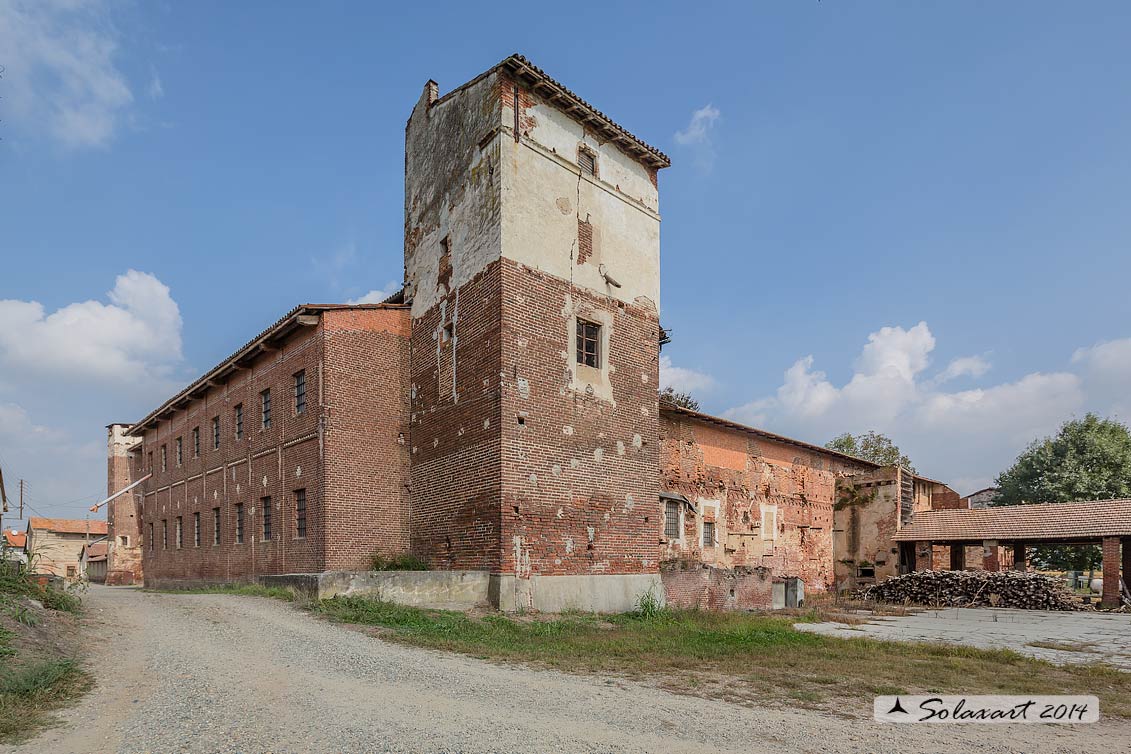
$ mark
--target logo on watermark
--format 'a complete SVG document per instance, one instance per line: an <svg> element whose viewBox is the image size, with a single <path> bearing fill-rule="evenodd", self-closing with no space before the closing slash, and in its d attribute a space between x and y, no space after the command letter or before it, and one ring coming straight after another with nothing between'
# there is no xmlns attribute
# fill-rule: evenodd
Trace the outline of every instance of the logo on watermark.
<svg viewBox="0 0 1131 754"><path fill-rule="evenodd" d="M1099 702L1096 696L1077 696L955 695L902 695L898 696L879 696L874 699L874 719L881 723L1059 723L1064 724L1093 723L1099 721Z"/></svg>

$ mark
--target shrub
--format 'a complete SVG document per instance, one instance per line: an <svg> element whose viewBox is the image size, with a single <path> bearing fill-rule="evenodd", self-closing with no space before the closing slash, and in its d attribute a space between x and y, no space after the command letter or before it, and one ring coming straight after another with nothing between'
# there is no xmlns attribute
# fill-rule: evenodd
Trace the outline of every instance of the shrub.
<svg viewBox="0 0 1131 754"><path fill-rule="evenodd" d="M387 557L379 553L373 553L370 563L371 570L378 571L423 571L430 570L428 564L415 556L408 554Z"/></svg>

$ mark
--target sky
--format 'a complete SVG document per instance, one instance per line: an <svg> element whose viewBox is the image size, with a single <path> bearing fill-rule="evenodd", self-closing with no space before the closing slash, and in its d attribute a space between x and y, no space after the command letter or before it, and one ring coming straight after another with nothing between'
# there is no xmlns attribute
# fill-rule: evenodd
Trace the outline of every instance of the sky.
<svg viewBox="0 0 1131 754"><path fill-rule="evenodd" d="M670 154L673 165L661 173L662 322L674 338L661 355L662 380L699 398L704 410L822 445L840 432L884 431L928 474L966 494L987 485L1031 442L1090 410L1126 420L1131 411L1131 156L1131 4L807 2L601 4L490 10L471 4L132 2L109 0L0 0L0 461L10 497L24 478L29 514L78 517L105 493L105 424L136 420L298 303L376 299L396 288L402 275L403 125L428 78L447 91L518 51L647 142Z"/></svg>

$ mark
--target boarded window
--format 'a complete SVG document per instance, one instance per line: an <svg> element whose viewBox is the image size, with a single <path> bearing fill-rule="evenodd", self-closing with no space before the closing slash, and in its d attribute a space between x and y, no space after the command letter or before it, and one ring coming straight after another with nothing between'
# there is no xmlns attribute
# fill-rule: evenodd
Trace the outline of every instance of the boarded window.
<svg viewBox="0 0 1131 754"><path fill-rule="evenodd" d="M577 342L576 359L578 364L595 368L600 368L600 352L601 326L596 323L578 318L576 326L576 338Z"/></svg>
<svg viewBox="0 0 1131 754"><path fill-rule="evenodd" d="M589 175L596 175L596 155L591 151L583 147L579 149L578 158L578 163L582 173Z"/></svg>
<svg viewBox="0 0 1131 754"><path fill-rule="evenodd" d="M710 521L705 521L703 524L703 529L702 546L705 548L713 548L715 545L715 523Z"/></svg>
<svg viewBox="0 0 1131 754"><path fill-rule="evenodd" d="M665 514L665 537L669 539L681 539L681 505L678 501L666 501Z"/></svg>

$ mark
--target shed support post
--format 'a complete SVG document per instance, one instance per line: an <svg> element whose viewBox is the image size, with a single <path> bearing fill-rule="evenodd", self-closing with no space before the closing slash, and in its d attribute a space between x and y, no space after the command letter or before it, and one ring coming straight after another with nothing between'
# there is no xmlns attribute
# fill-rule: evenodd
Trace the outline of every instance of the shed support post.
<svg viewBox="0 0 1131 754"><path fill-rule="evenodd" d="M1121 559L1121 541L1119 537L1104 537L1102 541L1103 572L1101 606L1108 608L1117 608L1120 604L1119 588Z"/></svg>
<svg viewBox="0 0 1131 754"><path fill-rule="evenodd" d="M927 541L919 541L915 543L915 571L928 571L933 570L933 547L931 542Z"/></svg>
<svg viewBox="0 0 1131 754"><path fill-rule="evenodd" d="M1000 550L999 545L997 540L983 540L983 570L995 572L1000 570L1000 559L999 554Z"/></svg>

